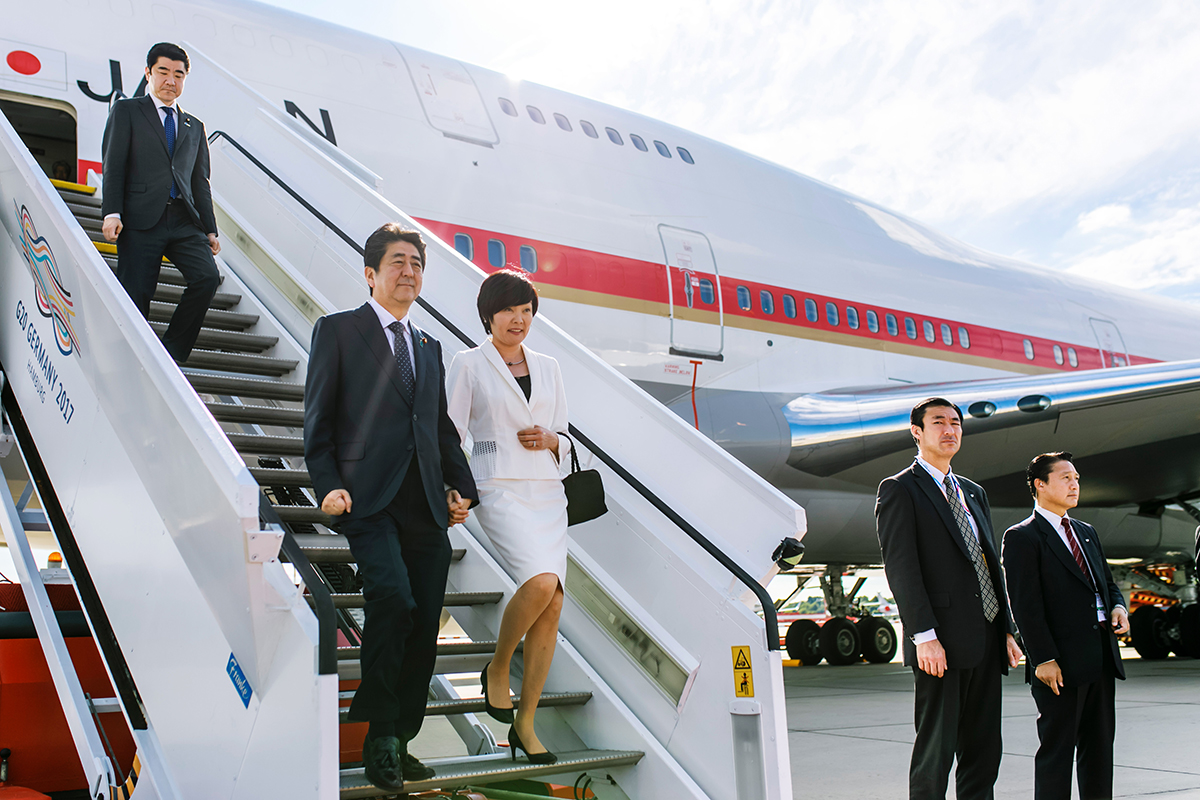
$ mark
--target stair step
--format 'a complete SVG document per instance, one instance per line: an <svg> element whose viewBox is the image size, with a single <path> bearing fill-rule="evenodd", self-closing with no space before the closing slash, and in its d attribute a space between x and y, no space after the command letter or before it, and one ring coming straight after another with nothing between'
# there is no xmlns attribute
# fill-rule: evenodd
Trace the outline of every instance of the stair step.
<svg viewBox="0 0 1200 800"><path fill-rule="evenodd" d="M263 353L278 343L278 337L249 334L233 331L223 331L208 329L202 329L196 341L196 346L205 349L213 349L230 350L251 353ZM151 327L161 336L167 331L168 323L164 322L150 322Z"/></svg>
<svg viewBox="0 0 1200 800"><path fill-rule="evenodd" d="M183 373L197 393L260 399L269 399L302 402L304 398L304 386L300 384L242 378L238 377L204 374L189 371L185 369Z"/></svg>
<svg viewBox="0 0 1200 800"><path fill-rule="evenodd" d="M437 649L437 656L494 655L497 642L493 640L483 640L479 641L455 641L439 643ZM348 661L360 659L360 647L346 646L337 648L337 657L339 661ZM517 650L523 652L523 641L518 643Z"/></svg>
<svg viewBox="0 0 1200 800"><path fill-rule="evenodd" d="M499 781L532 778L545 775L576 774L589 770L636 765L645 754L637 751L599 750L582 750L558 753L558 762L550 765L532 765L524 755L514 762L507 753L424 760L425 764L437 772L430 780L405 782L401 791L411 793L434 789L448 789L471 785L483 785ZM340 796L343 800L384 797L395 793L377 788L367 782L362 768L340 770Z"/></svg>
<svg viewBox="0 0 1200 800"><path fill-rule="evenodd" d="M205 404L216 419L221 421L303 428L304 413L302 409L294 409L255 405L244 405L210 402ZM299 471L306 476L307 471Z"/></svg>
<svg viewBox="0 0 1200 800"><path fill-rule="evenodd" d="M471 713L480 714L486 713L483 697L451 700L427 701L425 716L436 716ZM543 693L538 704L539 708L585 705L592 697L592 692L568 692L566 693ZM348 724L349 706L339 708L339 723ZM354 691L339 692L339 698L345 700L353 699ZM514 707L519 703L520 697L515 695L512 699Z"/></svg>
<svg viewBox="0 0 1200 800"><path fill-rule="evenodd" d="M82 196L60 193L69 210L82 225L84 220L93 220L102 222L102 215L99 203L91 204L79 202L76 198Z"/></svg>
<svg viewBox="0 0 1200 800"><path fill-rule="evenodd" d="M210 308L205 315L203 326L207 328L236 331L243 331L254 326L259 321L259 315L226 311ZM169 322L175 310L175 305L155 301L150 303L150 313L149 317L151 321Z"/></svg>
<svg viewBox="0 0 1200 800"><path fill-rule="evenodd" d="M282 506L274 505L272 506L282 522L289 523L301 523L320 524L329 526L335 523L334 518L326 514L316 507L294 506Z"/></svg>
<svg viewBox="0 0 1200 800"><path fill-rule="evenodd" d="M304 452L303 437L291 437L236 433L227 433L228 438L238 452L244 454L290 456L302 456Z"/></svg>
<svg viewBox="0 0 1200 800"><path fill-rule="evenodd" d="M503 597L503 592L445 592L443 607L457 607L481 605L490 605L498 603ZM331 593L335 608L363 608L365 604L363 593Z"/></svg>
<svg viewBox="0 0 1200 800"><path fill-rule="evenodd" d="M156 288L153 300L161 303L178 304L184 292L184 287L166 284L160 282ZM209 308L226 311L236 306L241 300L241 294L216 292L209 304Z"/></svg>
<svg viewBox="0 0 1200 800"><path fill-rule="evenodd" d="M312 481L307 470L297 470L250 467L249 472L261 486L291 486L312 487Z"/></svg>
<svg viewBox="0 0 1200 800"><path fill-rule="evenodd" d="M439 652L435 661L434 674L441 675L467 673L477 674L486 667L493 657L492 653L475 653L444 655ZM340 680L360 680L362 676L360 660L356 659L346 659L338 661L338 674Z"/></svg>
<svg viewBox="0 0 1200 800"><path fill-rule="evenodd" d="M229 353L205 350L193 350L185 364L190 367L278 377L293 371L299 363L296 359L281 359L241 353Z"/></svg>
<svg viewBox="0 0 1200 800"><path fill-rule="evenodd" d="M338 534L294 534L295 540L311 563L355 563L345 536ZM452 562L460 562L467 552L462 548L454 548L452 552ZM256 475L261 486L265 483ZM282 471L280 470L257 470L261 471ZM250 470L254 474L255 468Z"/></svg>

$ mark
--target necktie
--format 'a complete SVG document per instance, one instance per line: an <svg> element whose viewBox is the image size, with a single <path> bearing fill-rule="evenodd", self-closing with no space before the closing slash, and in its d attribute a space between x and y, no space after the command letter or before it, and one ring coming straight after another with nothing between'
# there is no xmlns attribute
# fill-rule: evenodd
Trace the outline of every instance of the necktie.
<svg viewBox="0 0 1200 800"><path fill-rule="evenodd" d="M397 320L388 326L394 334L394 355L402 382L407 392L407 399L412 402L415 392L415 377L405 337L404 325Z"/></svg>
<svg viewBox="0 0 1200 800"><path fill-rule="evenodd" d="M1061 521L1071 552L1077 564L1091 587L1095 590L1095 585L1079 544L1070 525L1068 518L1063 517Z"/></svg>
<svg viewBox="0 0 1200 800"><path fill-rule="evenodd" d="M985 618L988 622L992 622L1000 610L994 586L984 558L982 548L970 526L967 516L968 512L959 498L957 488L950 475L946 475L943 483L947 500L976 572L980 586Z"/></svg>
<svg viewBox="0 0 1200 800"><path fill-rule="evenodd" d="M170 107L164 106L163 109L166 115L164 123L164 131L167 143L169 157L173 158L173 153L176 140L176 128L174 118L174 109ZM173 178L169 197L174 200L178 195L177 187Z"/></svg>

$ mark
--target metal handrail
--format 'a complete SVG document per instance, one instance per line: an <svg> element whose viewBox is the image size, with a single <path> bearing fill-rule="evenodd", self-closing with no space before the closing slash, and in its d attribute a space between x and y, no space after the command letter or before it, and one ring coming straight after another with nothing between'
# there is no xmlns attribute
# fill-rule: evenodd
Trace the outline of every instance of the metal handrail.
<svg viewBox="0 0 1200 800"><path fill-rule="evenodd" d="M780 650L780 640L776 610L767 590L732 559L610 455L572 424L568 425L568 433L575 436L607 466L753 592L761 604L766 631L768 650ZM210 144L221 137L231 144L245 157L360 255L364 255L364 248L336 225L226 132L217 129L209 137ZM416 302L463 343L472 348L479 345L424 299L418 296Z"/></svg>

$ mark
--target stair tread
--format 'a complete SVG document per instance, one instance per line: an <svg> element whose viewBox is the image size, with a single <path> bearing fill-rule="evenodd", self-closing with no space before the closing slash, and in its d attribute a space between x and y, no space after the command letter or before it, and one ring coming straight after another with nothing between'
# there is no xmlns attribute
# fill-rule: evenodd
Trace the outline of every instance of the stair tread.
<svg viewBox="0 0 1200 800"><path fill-rule="evenodd" d="M634 765L643 758L644 752L621 750L578 750L558 753L558 763L547 765L532 764L523 755L514 762L507 753L424 760L425 764L435 769L437 774L429 780L405 782L402 791L411 793L434 789L446 789L469 785L483 785L491 782L565 773L576 773L596 768ZM340 770L340 795L342 799L382 797L393 793L376 788L367 782L362 768Z"/></svg>
<svg viewBox="0 0 1200 800"><path fill-rule="evenodd" d="M68 181L64 181L51 178L51 182L61 196L68 196L82 198L94 198L99 204L100 198L95 187Z"/></svg>
<svg viewBox="0 0 1200 800"><path fill-rule="evenodd" d="M216 420L254 424L282 426L298 428L303 427L303 410L257 405L248 405L228 403L208 402L206 405ZM302 475L307 475L307 471L299 471Z"/></svg>
<svg viewBox="0 0 1200 800"><path fill-rule="evenodd" d="M161 283L157 285L153 300L157 302L171 304L177 304L182 296L185 287ZM208 308L227 311L240 303L242 295L238 294L225 292L216 292L210 302Z"/></svg>
<svg viewBox="0 0 1200 800"><path fill-rule="evenodd" d="M203 349L212 349L233 350L256 354L260 354L269 349L278 343L278 337L210 329L202 329L196 341L196 346ZM154 321L149 324L160 336L165 333L169 323Z"/></svg>
<svg viewBox="0 0 1200 800"><path fill-rule="evenodd" d="M297 543L312 563L354 563L354 559L350 551L348 541L344 535L336 534L321 534L293 534ZM467 551L463 548L454 548L452 552L452 562L461 561ZM259 468L252 468L250 472L259 471L284 471L282 470L263 470ZM265 482L257 478L261 485ZM270 481L265 481L268 486Z"/></svg>
<svg viewBox="0 0 1200 800"><path fill-rule="evenodd" d="M441 656L464 655L489 655L494 653L497 644L497 640L480 640L478 641L462 641L440 642L437 646L437 654ZM337 651L338 660L354 660L359 658L361 648L356 646L338 646ZM523 651L523 640L517 644L518 651Z"/></svg>
<svg viewBox="0 0 1200 800"><path fill-rule="evenodd" d="M462 698L450 700L431 700L427 702L425 716L435 716L474 713L478 714L487 713L482 696L477 698ZM539 708L583 705L590 701L593 695L589 690L584 692L543 693L538 704ZM349 706L339 707L339 723L349 724L348 716ZM354 691L339 692L339 698L343 700L353 699ZM519 695L512 698L514 708L519 702Z"/></svg>
<svg viewBox="0 0 1200 800"><path fill-rule="evenodd" d="M194 349L185 364L190 367L209 369L216 369L232 372L273 376L281 376L294 370L299 362L294 359L280 359L254 354L222 352L218 351Z"/></svg>
<svg viewBox="0 0 1200 800"><path fill-rule="evenodd" d="M268 455L304 455L303 439L299 437L274 436L255 434L233 433L226 433L227 437L239 452L244 453Z"/></svg>
<svg viewBox="0 0 1200 800"><path fill-rule="evenodd" d="M272 506L282 522L299 522L320 524L328 526L334 524L334 518L326 514L316 507L310 506L280 506L274 505Z"/></svg>
<svg viewBox="0 0 1200 800"><path fill-rule="evenodd" d="M443 605L450 607L478 605L488 605L498 603L503 597L503 592L445 592ZM359 608L364 607L365 601L363 593L330 593L336 608Z"/></svg>
<svg viewBox="0 0 1200 800"><path fill-rule="evenodd" d="M184 375L198 393L293 401L303 401L304 393L304 386L300 384L231 376L214 375L192 372L184 368Z"/></svg>
<svg viewBox="0 0 1200 800"><path fill-rule="evenodd" d="M207 328L238 331L243 331L255 325L259 320L259 315L228 311L210 308L205 315L203 326ZM152 301L150 305L150 321L168 322L175 311L176 305L156 301Z"/></svg>

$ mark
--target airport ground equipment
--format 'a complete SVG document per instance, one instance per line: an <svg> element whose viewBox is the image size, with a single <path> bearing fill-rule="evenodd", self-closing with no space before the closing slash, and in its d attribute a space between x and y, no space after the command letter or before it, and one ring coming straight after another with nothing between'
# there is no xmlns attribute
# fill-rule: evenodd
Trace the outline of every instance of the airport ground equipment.
<svg viewBox="0 0 1200 800"><path fill-rule="evenodd" d="M132 729L153 732L163 797L373 797L381 793L363 782L361 768L339 769L339 679L355 679L358 593L348 546L318 510L302 460L302 383L312 322L323 312L360 305L366 299L358 243L383 220L410 220L373 191L371 173L301 126L211 61L189 83L190 106L213 127L214 192L222 231L221 285L193 356L178 370L155 339L181 290L179 273L165 267L147 327L112 276L112 248L103 244L95 194L49 186L6 122L0 122L0 191L5 201L0 351L14 410L20 411L79 556L69 565L94 626L103 626L129 677L121 707ZM738 599L770 566L770 553L781 538L803 534L803 511L542 318L532 343L561 362L581 442L605 474L610 514L571 530L566 602L558 651L538 718L540 738L562 758L553 768L509 761L469 715L482 711L482 701L452 697L443 678L435 680L428 714L450 714L471 756L430 760L439 776L405 790L483 783L515 776L596 774L601 797L791 797L778 634ZM450 532L456 552L445 606L473 641L439 652L439 673L479 670L498 630L500 601L516 589L472 520ZM477 322L473 302L482 274L439 241L431 240L419 325L439 336L449 356ZM339 630L351 646L334 647Z"/></svg>

